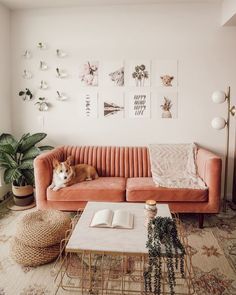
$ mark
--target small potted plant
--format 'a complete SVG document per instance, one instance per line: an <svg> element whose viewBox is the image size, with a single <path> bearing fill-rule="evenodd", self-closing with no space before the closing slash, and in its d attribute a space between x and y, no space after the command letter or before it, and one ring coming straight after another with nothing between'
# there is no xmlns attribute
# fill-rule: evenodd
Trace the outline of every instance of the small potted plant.
<svg viewBox="0 0 236 295"><path fill-rule="evenodd" d="M31 91L27 88L26 87L25 91L21 91L19 92L19 96L21 96L24 101L27 100L31 100L33 97L33 95Z"/></svg>
<svg viewBox="0 0 236 295"><path fill-rule="evenodd" d="M28 133L23 135L18 142L11 134L4 133L0 135L0 167L4 169L4 180L6 184L12 183L12 189L14 201L16 205L21 206L25 206L29 205L33 202L34 198L33 194L34 176L33 161L42 151L54 148L50 146L35 146L40 142L46 137L46 133L40 133L32 134Z"/></svg>
<svg viewBox="0 0 236 295"><path fill-rule="evenodd" d="M162 118L172 118L172 116L171 111L170 111L172 107L172 103L171 100L165 97L164 98L164 103L160 106L162 109Z"/></svg>

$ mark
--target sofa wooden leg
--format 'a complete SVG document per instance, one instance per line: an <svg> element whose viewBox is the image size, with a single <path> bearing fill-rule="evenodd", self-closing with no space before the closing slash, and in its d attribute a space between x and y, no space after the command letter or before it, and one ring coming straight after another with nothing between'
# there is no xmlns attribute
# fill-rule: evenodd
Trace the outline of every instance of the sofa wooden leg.
<svg viewBox="0 0 236 295"><path fill-rule="evenodd" d="M204 220L204 214L203 213L199 213L198 215L199 223L199 228L203 228Z"/></svg>

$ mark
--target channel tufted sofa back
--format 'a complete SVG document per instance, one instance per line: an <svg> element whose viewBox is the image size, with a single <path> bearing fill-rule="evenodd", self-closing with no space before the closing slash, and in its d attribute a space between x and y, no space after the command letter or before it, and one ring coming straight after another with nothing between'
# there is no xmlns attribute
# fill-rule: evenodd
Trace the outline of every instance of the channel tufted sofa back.
<svg viewBox="0 0 236 295"><path fill-rule="evenodd" d="M133 177L151 177L150 159L148 149L147 147L121 147L99 146L63 146L64 161L68 156L72 156L73 164L77 164L84 163L94 166L97 170L100 177L124 177L128 178Z"/></svg>

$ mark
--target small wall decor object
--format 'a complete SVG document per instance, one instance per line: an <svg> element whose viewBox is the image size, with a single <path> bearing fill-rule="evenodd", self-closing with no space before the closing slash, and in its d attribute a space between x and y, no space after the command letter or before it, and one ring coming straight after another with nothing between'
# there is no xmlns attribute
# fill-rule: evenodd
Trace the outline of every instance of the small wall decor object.
<svg viewBox="0 0 236 295"><path fill-rule="evenodd" d="M118 91L109 91L111 92L102 93L103 101L103 116L107 118L109 117L120 118L124 118L124 112L125 108L124 103L124 97L122 92Z"/></svg>
<svg viewBox="0 0 236 295"><path fill-rule="evenodd" d="M32 79L33 75L31 72L25 69L23 72L22 78L23 77L25 79Z"/></svg>
<svg viewBox="0 0 236 295"><path fill-rule="evenodd" d="M57 48L56 53L57 57L62 58L66 57L67 55L67 53L62 50L58 49Z"/></svg>
<svg viewBox="0 0 236 295"><path fill-rule="evenodd" d="M98 61L88 61L84 63L83 63L80 68L80 72L79 77L82 84L82 85L87 86L98 86L98 73L99 65Z"/></svg>
<svg viewBox="0 0 236 295"><path fill-rule="evenodd" d="M81 93L80 96L79 103L80 101L80 113L82 117L87 118L97 118L98 114L98 96L97 92L92 91L88 91L88 92Z"/></svg>
<svg viewBox="0 0 236 295"><path fill-rule="evenodd" d="M128 66L129 72L128 70L129 85L139 87L150 86L150 62L148 61L143 61L139 60L141 61L134 61L129 63L129 68Z"/></svg>
<svg viewBox="0 0 236 295"><path fill-rule="evenodd" d="M56 67L57 78L66 78L68 75L65 70L64 70L57 68Z"/></svg>
<svg viewBox="0 0 236 295"><path fill-rule="evenodd" d="M124 65L123 61L117 61L111 62L107 61L109 62L104 62L103 67L103 82L105 85L106 86L116 86L121 87L119 86L124 86L124 80L125 76L124 69Z"/></svg>
<svg viewBox="0 0 236 295"><path fill-rule="evenodd" d="M32 55L31 54L30 50L25 50L24 54L23 55L24 58L29 59L30 59Z"/></svg>
<svg viewBox="0 0 236 295"><path fill-rule="evenodd" d="M57 100L62 101L68 100L68 96L65 94L61 92L57 91Z"/></svg>
<svg viewBox="0 0 236 295"><path fill-rule="evenodd" d="M40 111L47 111L49 109L50 105L46 100L45 97L39 97L38 100L39 101L34 104L38 107L39 112Z"/></svg>
<svg viewBox="0 0 236 295"><path fill-rule="evenodd" d="M159 60L154 63L153 70L154 83L153 84L159 86L157 87L166 88L176 88L178 85L178 61L176 60Z"/></svg>
<svg viewBox="0 0 236 295"><path fill-rule="evenodd" d="M21 91L19 92L19 96L21 96L24 102L26 100L31 100L33 97L33 95L31 91L27 88L26 87L25 91Z"/></svg>
<svg viewBox="0 0 236 295"><path fill-rule="evenodd" d="M169 92L167 93L159 93L158 95L159 113L160 118L165 119L176 119L178 116L178 102L177 93L175 92Z"/></svg>
<svg viewBox="0 0 236 295"><path fill-rule="evenodd" d="M132 118L150 118L150 93L146 92L131 92L127 95L129 95L129 116Z"/></svg>
<svg viewBox="0 0 236 295"><path fill-rule="evenodd" d="M48 69L48 66L46 62L42 61L40 61L40 70L44 71Z"/></svg>
<svg viewBox="0 0 236 295"><path fill-rule="evenodd" d="M226 128L226 133L227 135L226 140L226 148L225 163L224 180L224 184L223 205L223 212L226 212L227 206L227 188L228 172L229 152L229 146L230 140L229 142L230 132L230 118L236 114L236 107L233 105L231 105L230 88L229 86L226 94L224 91L215 91L212 95L212 99L214 103L222 103L227 102L227 119L225 120L224 118L218 117L214 118L211 123L212 127L219 130L222 129Z"/></svg>
<svg viewBox="0 0 236 295"><path fill-rule="evenodd" d="M45 90L49 88L49 86L47 82L43 80L41 80L39 87L39 89Z"/></svg>
<svg viewBox="0 0 236 295"><path fill-rule="evenodd" d="M37 47L42 50L46 49L47 48L46 44L42 42L38 42Z"/></svg>

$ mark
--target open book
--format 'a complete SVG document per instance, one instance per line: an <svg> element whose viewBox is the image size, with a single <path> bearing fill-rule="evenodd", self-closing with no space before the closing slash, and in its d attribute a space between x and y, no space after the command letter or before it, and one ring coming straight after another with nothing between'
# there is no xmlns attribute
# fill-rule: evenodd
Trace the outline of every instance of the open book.
<svg viewBox="0 0 236 295"><path fill-rule="evenodd" d="M92 227L99 227L120 228L124 228L129 229L133 228L133 216L130 212L123 210L117 210L113 211L109 209L104 209L96 212L94 215L90 225Z"/></svg>

